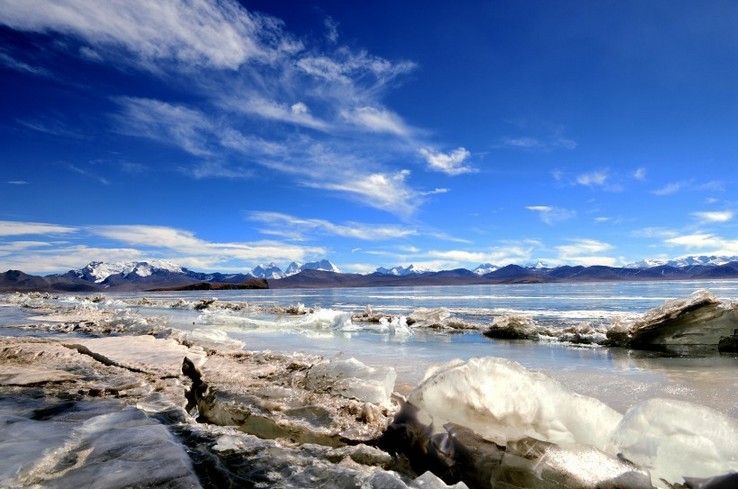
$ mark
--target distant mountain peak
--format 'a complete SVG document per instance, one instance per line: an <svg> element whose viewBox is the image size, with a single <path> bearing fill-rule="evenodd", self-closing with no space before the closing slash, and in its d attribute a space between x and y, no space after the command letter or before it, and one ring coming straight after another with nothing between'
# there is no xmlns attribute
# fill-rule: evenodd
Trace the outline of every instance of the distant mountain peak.
<svg viewBox="0 0 738 489"><path fill-rule="evenodd" d="M295 262L296 261L291 262L283 273L282 277L288 277L299 273L305 270L311 270L328 271L336 273L341 273L339 268L327 259L324 259L305 263Z"/></svg>
<svg viewBox="0 0 738 489"><path fill-rule="evenodd" d="M318 261L308 262L300 266L301 271L304 270L317 270L328 271L336 273L341 273L340 269L327 259L323 259Z"/></svg>
<svg viewBox="0 0 738 489"><path fill-rule="evenodd" d="M499 269L500 267L496 265L489 263L483 263L478 266L472 270L475 274L482 276L495 271Z"/></svg>
<svg viewBox="0 0 738 489"><path fill-rule="evenodd" d="M110 262L92 261L83 268L72 272L80 278L100 283L104 282L109 277L113 275L121 275L123 276L136 275L140 277L146 277L158 272L181 273L185 273L185 269L169 261L163 260L153 260L149 261Z"/></svg>
<svg viewBox="0 0 738 489"><path fill-rule="evenodd" d="M259 265L255 267L251 270L251 275L257 278L270 279L277 279L285 277L287 275L273 262L271 262L267 265Z"/></svg>
<svg viewBox="0 0 738 489"><path fill-rule="evenodd" d="M700 255L698 256L692 255L678 258L668 259L645 259L626 265L627 268L646 269L661 266L668 266L680 268L695 266L721 266L731 262L738 261L738 256L716 256Z"/></svg>
<svg viewBox="0 0 738 489"><path fill-rule="evenodd" d="M382 275L403 276L425 273L429 272L429 270L420 268L415 268L414 264L411 264L405 267L401 266L397 266L390 268L378 267L375 272Z"/></svg>

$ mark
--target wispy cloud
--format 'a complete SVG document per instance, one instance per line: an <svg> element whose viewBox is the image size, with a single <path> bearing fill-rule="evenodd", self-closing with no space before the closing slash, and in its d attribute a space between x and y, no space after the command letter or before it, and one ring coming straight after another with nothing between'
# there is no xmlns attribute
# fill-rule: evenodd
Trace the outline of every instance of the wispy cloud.
<svg viewBox="0 0 738 489"><path fill-rule="evenodd" d="M651 192L655 195L660 196L665 196L670 195L676 193L685 188L685 183L681 182L673 182Z"/></svg>
<svg viewBox="0 0 738 489"><path fill-rule="evenodd" d="M621 192L625 189L624 182L632 176L624 175L607 168L603 168L579 173L573 173L560 170L551 171L551 175L557 183L568 186L581 186L589 188L593 190L600 190L608 192Z"/></svg>
<svg viewBox="0 0 738 489"><path fill-rule="evenodd" d="M623 190L622 184L614 182L612 176L608 170L603 169L580 174L576 178L576 183L580 185L592 188L600 188L607 191L618 192Z"/></svg>
<svg viewBox="0 0 738 489"><path fill-rule="evenodd" d="M422 195L406 185L406 179L409 175L409 171L404 170L391 174L384 173L358 174L350 178L345 178L339 181L323 181L315 180L304 184L311 187L342 192L356 197L363 201L366 205L385 210L405 216L410 216L422 202Z"/></svg>
<svg viewBox="0 0 738 489"><path fill-rule="evenodd" d="M651 192L655 195L660 196L666 196L678 193L684 191L713 192L725 192L725 182L716 180L700 183L688 179L687 181L673 182L667 184Z"/></svg>
<svg viewBox="0 0 738 489"><path fill-rule="evenodd" d="M647 172L646 168L640 167L634 171L632 175L633 179L640 181L645 181L647 177Z"/></svg>
<svg viewBox="0 0 738 489"><path fill-rule="evenodd" d="M481 249L423 249L413 246L397 246L390 249L375 249L363 251L365 254L382 257L387 266L400 265L406 266L412 263L416 268L432 270L447 270L460 267L471 269L483 263L490 263L501 266L513 263L527 263L531 261L534 251L541 244L528 241L523 241L516 243L502 243L497 246L485 247Z"/></svg>
<svg viewBox="0 0 738 489"><path fill-rule="evenodd" d="M540 218L545 224L550 225L575 218L577 214L575 210L567 209L544 205L536 205L532 206L527 206L526 209L538 213Z"/></svg>
<svg viewBox="0 0 738 489"><path fill-rule="evenodd" d="M206 157L213 154L211 139L216 132L216 128L209 118L200 111L180 105L176 105L152 99L129 97L121 97L116 100L122 109L113 116L117 131L122 134L137 137L144 137L168 144L173 144L196 156Z"/></svg>
<svg viewBox="0 0 738 489"><path fill-rule="evenodd" d="M447 153L434 151L428 148L422 148L418 151L425 159L428 164L430 169L452 175L458 175L477 171L473 167L463 164L471 155L469 151L463 147L459 147L451 152Z"/></svg>
<svg viewBox="0 0 738 489"><path fill-rule="evenodd" d="M385 94L417 66L409 60L390 60L338 43L337 23L329 18L325 23L328 43L294 37L279 19L249 11L235 1L175 0L163 3L133 0L119 4L92 0L74 0L49 4L40 0L8 0L0 13L0 22L15 29L37 32L59 31L80 42L54 47L95 62L149 71L165 83L173 83L182 89L180 101L120 95L113 98L118 108L111 116L113 131L126 136L148 139L181 149L192 156L179 163L182 172L196 178L252 178L255 167L289 178L294 184L328 191L356 203L403 216L411 216L433 191L415 187L407 170L397 162L412 160L419 148L433 148L424 131L413 127L384 103ZM430 168L452 175L473 171L466 161L470 154L462 147L447 154L428 150L425 156Z"/></svg>
<svg viewBox="0 0 738 489"><path fill-rule="evenodd" d="M25 185L29 184L29 182L21 180L11 180L4 183L11 185L15 185L19 186L21 185Z"/></svg>
<svg viewBox="0 0 738 489"><path fill-rule="evenodd" d="M666 239L675 237L679 234L677 231L670 229L658 227L648 227L646 228L638 229L631 232L629 236L636 238L655 238Z"/></svg>
<svg viewBox="0 0 738 489"><path fill-rule="evenodd" d="M723 223L731 221L734 216L734 212L727 210L725 211L713 211L695 212L691 215L700 221L700 222L705 223Z"/></svg>
<svg viewBox="0 0 738 489"><path fill-rule="evenodd" d="M17 269L29 273L57 273L79 268L94 260L99 260L111 262L120 261L131 261L147 259L147 255L139 250L130 248L98 247L65 243L55 243L43 242L27 243L23 250L18 249L17 243L0 243L0 255L3 255L3 265L11 269Z"/></svg>
<svg viewBox="0 0 738 489"><path fill-rule="evenodd" d="M59 119L43 118L45 119L18 119L16 122L25 128L51 135L60 137L76 139L89 139L86 135L81 132L71 128L70 124Z"/></svg>
<svg viewBox="0 0 738 489"><path fill-rule="evenodd" d="M45 223L33 222L11 221L0 221L0 236L38 235L69 234L78 232L79 228L75 227Z"/></svg>
<svg viewBox="0 0 738 489"><path fill-rule="evenodd" d="M107 238L113 241L143 248L149 253L161 254L179 263L196 261L210 267L218 265L227 267L232 270L236 266L243 268L250 264L275 261L280 262L300 261L325 257L326 249L318 246L303 246L276 241L230 242L212 242L200 238L190 231L163 226L139 225L108 225L106 226L90 226L85 229L95 235Z"/></svg>
<svg viewBox="0 0 738 489"><path fill-rule="evenodd" d="M201 0L188 1L178 0L162 3L137 0L122 2L99 2L95 0L77 0L50 3L42 0L9 0L4 2L0 22L16 29L39 32L53 30L81 37L98 48L97 55L106 56L101 51L106 48L113 49L122 45L133 55L136 61L153 69L156 62L171 61L190 67L205 66L226 69L234 69L251 60L267 62L275 57L282 50L292 51L300 47L298 43L286 41L281 25L273 19L249 13L234 2L209 2Z"/></svg>
<svg viewBox="0 0 738 489"><path fill-rule="evenodd" d="M326 249L319 246L302 246L285 242L264 240L247 242L214 242L200 238L191 231L162 226L140 225L107 225L70 227L44 223L5 221L0 221L0 237L6 238L0 242L0 254L4 266L32 273L45 273L60 272L81 267L94 260L115 261L166 259L196 270L239 271L244 272L258 263L304 261L326 257ZM90 240L90 236L103 239L98 245L76 244L75 240ZM46 236L45 240L13 240L12 236ZM52 237L63 235L66 241L60 241Z"/></svg>
<svg viewBox="0 0 738 489"><path fill-rule="evenodd" d="M75 165L71 164L67 167L75 173L96 180L104 185L110 185L110 181L106 178L92 173Z"/></svg>
<svg viewBox="0 0 738 489"><path fill-rule="evenodd" d="M410 135L411 130L398 115L384 108L379 108L367 106L364 106L342 111L341 115L346 121L367 131L381 133L388 133L404 137Z"/></svg>
<svg viewBox="0 0 738 489"><path fill-rule="evenodd" d="M47 77L52 77L51 73L46 69L28 64L18 60L6 52L0 51L0 64L4 65L14 70L35 75Z"/></svg>
<svg viewBox="0 0 738 489"><path fill-rule="evenodd" d="M250 220L264 223L271 226L261 232L297 239L304 239L305 235L312 234L325 234L349 238L353 238L370 241L376 241L408 237L418 234L417 230L410 228L388 225L350 222L345 224L336 224L324 219L307 219L276 212L267 212L255 211L248 214Z"/></svg>
<svg viewBox="0 0 738 489"><path fill-rule="evenodd" d="M531 260L533 247L527 246L500 246L480 251L458 250L432 250L423 254L434 261L443 263L447 267L461 266L459 264L473 267L485 263L491 263L497 265L506 265L512 263L523 263Z"/></svg>
<svg viewBox="0 0 738 489"><path fill-rule="evenodd" d="M329 122L318 119L311 113L310 109L306 103L299 101L294 102L290 104L282 103L256 95L246 99L239 98L235 99L231 98L227 99L223 99L223 105L229 110L234 110L256 115L270 120L283 122L323 131L330 129L333 126Z"/></svg>
<svg viewBox="0 0 738 489"><path fill-rule="evenodd" d="M394 63L387 60L370 54L365 51L354 51L346 47L340 47L330 54L300 56L297 61L297 66L305 73L316 79L351 86L355 84L355 79L366 76L371 76L379 85L383 85L399 76L413 71L416 67L415 63L408 61Z"/></svg>
<svg viewBox="0 0 738 489"><path fill-rule="evenodd" d="M502 138L499 144L503 147L515 149L519 149L533 151L550 151L559 149L568 150L574 150L577 146L577 141L557 135L551 137L543 138L526 136L510 137Z"/></svg>
<svg viewBox="0 0 738 489"><path fill-rule="evenodd" d="M725 256L738 256L738 239L731 239L720 236L716 234L705 232L697 232L686 234L682 234L675 232L662 235L663 244L671 248L682 248L685 254L692 254L697 253L706 255Z"/></svg>
<svg viewBox="0 0 738 489"><path fill-rule="evenodd" d="M613 249L612 245L601 241L590 239L572 239L569 244L557 246L556 248L559 254L559 259L565 263L587 265L608 265L612 266L618 264L618 259L604 255Z"/></svg>
<svg viewBox="0 0 738 489"><path fill-rule="evenodd" d="M339 23L329 16L324 19L324 25L326 29L325 36L328 41L334 44L338 42L339 35L338 31Z"/></svg>

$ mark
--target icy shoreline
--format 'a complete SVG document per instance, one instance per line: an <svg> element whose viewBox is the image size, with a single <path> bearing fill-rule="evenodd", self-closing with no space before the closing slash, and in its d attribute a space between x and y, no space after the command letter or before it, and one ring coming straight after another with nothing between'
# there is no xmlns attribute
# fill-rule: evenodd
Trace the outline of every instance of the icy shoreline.
<svg viewBox="0 0 738 489"><path fill-rule="evenodd" d="M368 366L352 358L245 351L242 344L202 329L182 331L130 309L115 310L106 297L90 297L64 306L64 299L31 294L9 298L35 314L21 337L0 336L0 485L11 487L67 487L91 484L95 487L220 487L232 485L256 487L373 487L380 488L511 487L713 487L736 482L738 466L738 420L694 403L652 398L619 413L595 398L577 394L553 379L506 359L483 357L436 366L418 386L404 388L400 396L393 368ZM408 335L418 328L460 327L444 310L421 310L414 320L382 315L368 309L358 314L314 310L298 305L282 310L293 326L305 320L313 327L342 328L371 327ZM684 314L722 318L733 309L701 292L687 299L667 303L632 322L643 328L677 319L683 325ZM233 321L264 321L237 315L243 304L204 300L192 303L174 302L168 306L228 317ZM151 301L142 297L138 305L149 308Z"/></svg>

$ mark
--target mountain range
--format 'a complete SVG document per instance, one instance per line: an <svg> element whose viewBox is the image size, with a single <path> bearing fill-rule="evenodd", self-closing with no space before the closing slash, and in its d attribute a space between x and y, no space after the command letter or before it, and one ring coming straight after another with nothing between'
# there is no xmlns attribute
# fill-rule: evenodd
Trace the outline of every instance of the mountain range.
<svg viewBox="0 0 738 489"><path fill-rule="evenodd" d="M292 262L284 272L275 264L259 265L247 273L228 274L195 272L167 261L160 260L144 262L91 262L84 268L47 276L34 276L14 269L0 274L0 291L56 291L79 292L112 291L143 291L157 289L183 289L188 288L211 289L264 287L277 288L310 288L388 286L459 285L515 283L637 281L738 278L738 257L694 256L671 260L643 260L624 267L594 266L564 266L550 267L540 262L531 266L509 265L500 267L487 263L470 270L462 268L451 270L433 271L416 268L412 265L378 269L370 274L343 273L327 259L301 264Z"/></svg>

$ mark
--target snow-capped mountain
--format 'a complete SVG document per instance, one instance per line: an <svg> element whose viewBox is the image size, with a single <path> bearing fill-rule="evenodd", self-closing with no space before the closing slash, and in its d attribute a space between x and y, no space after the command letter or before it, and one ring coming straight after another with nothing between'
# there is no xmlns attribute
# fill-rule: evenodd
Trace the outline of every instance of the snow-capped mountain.
<svg viewBox="0 0 738 489"><path fill-rule="evenodd" d="M726 256L704 256L689 256L667 260L661 259L645 259L627 265L627 268L631 268L646 269L661 266L669 266L679 268L697 266L721 266L731 262L738 261L738 257L734 256L730 257Z"/></svg>
<svg viewBox="0 0 738 489"><path fill-rule="evenodd" d="M327 271L337 273L341 273L340 269L328 260L324 259L319 261L309 262L304 264L300 267L300 271L309 270L316 270Z"/></svg>
<svg viewBox="0 0 738 489"><path fill-rule="evenodd" d="M315 270L328 271L336 273L341 273L340 269L327 259L316 261L302 264L298 262L291 262L283 273L282 278L298 274L304 270Z"/></svg>
<svg viewBox="0 0 738 489"><path fill-rule="evenodd" d="M378 267L375 272L382 275L405 276L424 273L428 272L428 270L415 268L414 265L411 264L405 267L399 266L391 267L393 268Z"/></svg>
<svg viewBox="0 0 738 489"><path fill-rule="evenodd" d="M300 272L302 264L294 261L289 264L287 268L284 272L285 276L289 276L294 275Z"/></svg>
<svg viewBox="0 0 738 489"><path fill-rule="evenodd" d="M273 261L267 265L259 265L255 267L251 270L251 274L256 278L273 279L277 279L285 277L286 275Z"/></svg>
<svg viewBox="0 0 738 489"><path fill-rule="evenodd" d="M186 269L166 260L153 260L146 262L115 262L109 263L97 261L93 261L83 268L72 271L77 277L86 280L102 283L111 276L116 275L121 275L124 279L132 275L140 277L147 277L157 273L165 272L168 273L186 273Z"/></svg>
<svg viewBox="0 0 738 489"><path fill-rule="evenodd" d="M476 274L481 276L495 271L499 269L500 267L496 265L489 263L481 264L471 271Z"/></svg>

